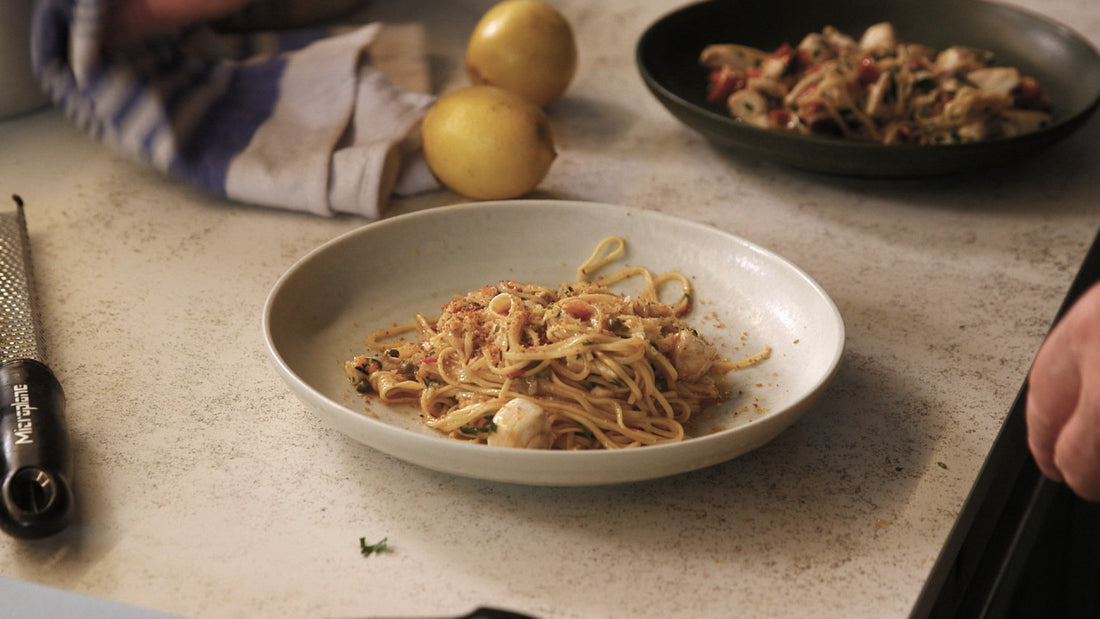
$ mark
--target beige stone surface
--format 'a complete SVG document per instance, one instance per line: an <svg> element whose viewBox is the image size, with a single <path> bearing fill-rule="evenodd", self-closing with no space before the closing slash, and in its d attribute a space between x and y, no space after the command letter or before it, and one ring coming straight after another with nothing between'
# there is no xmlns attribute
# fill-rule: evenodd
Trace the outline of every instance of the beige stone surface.
<svg viewBox="0 0 1100 619"><path fill-rule="evenodd" d="M881 181L822 177L724 153L673 119L646 90L634 65L634 46L641 32L677 2L559 1L575 28L582 59L571 91L549 108L560 154L536 197L597 201L650 209L716 226L777 252L805 269L836 301L847 325L847 351L835 381L813 409L772 443L734 461L670 479L598 488L535 488L471 481L428 471L368 449L323 425L279 380L266 356L259 322L265 297L277 278L308 250L365 222L226 203L182 186L88 139L52 109L0 123L0 194L19 193L26 203L52 364L67 392L80 510L77 524L57 538L31 543L0 537L0 575L142 607L195 617L447 616L488 604L547 618L627 617L905 617L918 594L1100 221L1100 118L1061 144L1011 167L940 179ZM459 49L488 1L423 1L371 5L382 19L426 22L438 92L462 83ZM1075 28L1097 46L1100 26L1093 3L1080 0L1018 1ZM390 215L462 201L456 194L438 191L394 201ZM361 557L358 538L388 539L390 553Z"/></svg>

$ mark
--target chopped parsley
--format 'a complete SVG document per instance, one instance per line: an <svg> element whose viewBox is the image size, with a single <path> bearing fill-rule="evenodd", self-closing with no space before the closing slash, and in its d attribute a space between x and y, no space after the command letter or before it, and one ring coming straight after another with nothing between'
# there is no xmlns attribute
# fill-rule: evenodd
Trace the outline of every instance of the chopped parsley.
<svg viewBox="0 0 1100 619"><path fill-rule="evenodd" d="M367 544L364 537L360 537L359 539L361 555L365 556L369 556L372 554L380 553L388 550L388 546L387 544L388 538L384 538L378 542L373 544Z"/></svg>
<svg viewBox="0 0 1100 619"><path fill-rule="evenodd" d="M483 427L469 426L463 426L459 428L460 432L467 434L491 433L497 431L497 426L490 415L484 418L488 421L488 426Z"/></svg>

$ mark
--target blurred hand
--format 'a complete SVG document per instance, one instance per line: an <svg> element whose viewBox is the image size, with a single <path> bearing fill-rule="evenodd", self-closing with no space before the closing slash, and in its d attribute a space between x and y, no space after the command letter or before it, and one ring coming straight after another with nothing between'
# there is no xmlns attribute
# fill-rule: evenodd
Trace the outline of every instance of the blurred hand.
<svg viewBox="0 0 1100 619"><path fill-rule="evenodd" d="M1030 372L1026 414L1029 446L1042 472L1054 481L1063 481L1082 498L1092 501L1100 501L1100 283L1093 286L1073 305L1056 325L1040 348Z"/></svg>
<svg viewBox="0 0 1100 619"><path fill-rule="evenodd" d="M253 0L120 0L111 21L111 40L116 41L130 41L154 34L169 32L180 27L203 21L216 19L230 14L242 8Z"/></svg>

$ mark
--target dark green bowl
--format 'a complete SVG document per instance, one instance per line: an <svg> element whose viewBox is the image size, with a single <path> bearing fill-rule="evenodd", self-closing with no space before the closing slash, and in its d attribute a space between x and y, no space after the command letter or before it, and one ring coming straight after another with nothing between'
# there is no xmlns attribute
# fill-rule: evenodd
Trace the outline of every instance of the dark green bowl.
<svg viewBox="0 0 1100 619"><path fill-rule="evenodd" d="M635 57L645 85L674 116L715 143L752 156L804 169L839 175L871 177L914 177L947 173L1007 163L1033 154L1077 130L1100 105L1100 53L1087 41L1067 27L1039 15L1005 5L977 0L772 0L766 2L739 0L712 0L682 7L658 20L640 38ZM816 137L754 127L738 121L706 102L706 71L697 64L700 51L710 43L737 43L770 51L785 42L796 45L804 35L831 25L857 38L869 26L882 20L893 23L901 40L942 48L954 45L966 45L993 51L999 64L1014 66L1043 83L1055 108L1055 121L1043 130L1019 136L977 143L938 145L882 145Z"/></svg>

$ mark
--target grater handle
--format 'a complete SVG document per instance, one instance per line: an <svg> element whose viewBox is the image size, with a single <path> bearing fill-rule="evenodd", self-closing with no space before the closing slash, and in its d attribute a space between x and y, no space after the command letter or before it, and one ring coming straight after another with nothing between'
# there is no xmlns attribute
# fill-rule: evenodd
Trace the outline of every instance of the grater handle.
<svg viewBox="0 0 1100 619"><path fill-rule="evenodd" d="M31 539L46 537L64 529L72 519L74 501L70 482L71 466L67 433L64 424L65 397L62 388L51 370L43 362L27 359L16 359L0 365L0 500L0 527L7 533L18 538Z"/></svg>

